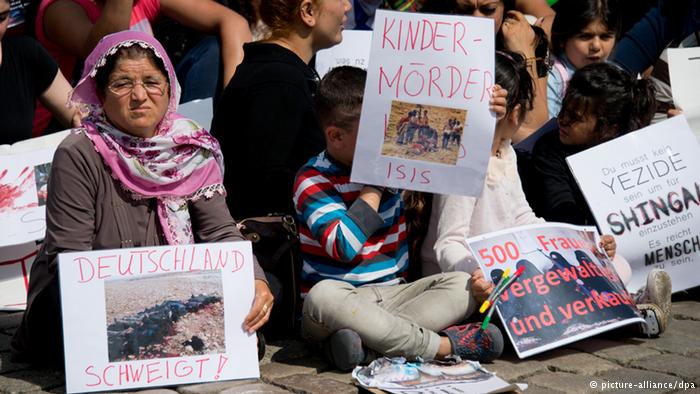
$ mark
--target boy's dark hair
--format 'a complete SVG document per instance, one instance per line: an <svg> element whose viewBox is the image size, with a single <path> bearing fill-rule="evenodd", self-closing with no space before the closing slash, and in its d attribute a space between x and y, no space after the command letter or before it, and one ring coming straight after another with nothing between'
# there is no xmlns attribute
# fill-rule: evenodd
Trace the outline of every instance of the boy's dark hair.
<svg viewBox="0 0 700 394"><path fill-rule="evenodd" d="M515 52L505 50L496 52L495 65L496 83L508 91L506 106L506 115L510 114L517 104L520 104L520 110L519 121L523 121L527 113L533 108L534 92L533 81L528 71L525 59L519 54Z"/></svg>
<svg viewBox="0 0 700 394"><path fill-rule="evenodd" d="M656 104L653 85L648 79L638 79L623 69L614 64L602 62L588 65L576 71L569 82L565 96L562 103L562 109L558 117L560 124L566 125L581 121L583 117L592 116L596 121L595 129L599 136L599 142L603 142L646 126L650 123L655 111Z"/></svg>
<svg viewBox="0 0 700 394"><path fill-rule="evenodd" d="M321 81L315 98L317 118L322 130L329 126L335 126L346 129L350 128L352 122L359 117L361 109L367 73L365 70L356 67L346 66L340 66L332 69L325 75Z"/></svg>
<svg viewBox="0 0 700 394"><path fill-rule="evenodd" d="M615 38L619 38L620 30L620 17L618 0L560 0L552 6L556 13L551 32L551 40L553 52L558 55L562 53L567 41L578 34L592 22L598 20L611 31L614 32Z"/></svg>

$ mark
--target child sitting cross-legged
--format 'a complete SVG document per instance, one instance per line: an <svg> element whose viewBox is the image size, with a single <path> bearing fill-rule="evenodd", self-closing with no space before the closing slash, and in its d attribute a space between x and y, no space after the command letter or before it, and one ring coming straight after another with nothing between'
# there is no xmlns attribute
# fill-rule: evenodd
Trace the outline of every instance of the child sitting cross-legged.
<svg viewBox="0 0 700 394"><path fill-rule="evenodd" d="M471 360L490 361L501 355L503 348L503 338L497 327L490 325L483 331L477 323L458 326L476 306L470 294L471 282L465 272L441 273L405 284L405 274L409 263L403 202L396 190L349 182L358 130L366 73L361 69L345 66L332 69L322 80L316 98L317 116L327 142L327 149L312 159L298 172L294 188L294 202L300 224L303 257L302 290L305 294L301 331L303 337L311 342L320 344L330 360L338 369L346 371L378 355L397 356L427 360L445 358L452 353ZM490 104L498 102L505 108L505 98L495 92Z"/></svg>

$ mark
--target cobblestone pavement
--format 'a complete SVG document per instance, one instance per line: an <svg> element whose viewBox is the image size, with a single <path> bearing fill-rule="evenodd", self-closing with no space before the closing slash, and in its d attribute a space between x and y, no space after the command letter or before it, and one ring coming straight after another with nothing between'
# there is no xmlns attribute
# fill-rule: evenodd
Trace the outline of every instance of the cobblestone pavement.
<svg viewBox="0 0 700 394"><path fill-rule="evenodd" d="M502 358L484 366L508 381L530 384L527 393L598 393L602 392L667 393L679 392L700 394L700 301L700 290L695 288L691 293L674 295L673 312L674 318L667 332L657 339L615 338L605 334L520 361L509 348ZM140 393L151 394L281 393L287 392L335 394L356 393L360 390L352 384L351 375L335 371L321 358L313 354L303 343L295 341L269 343L260 367L261 379L255 380L221 382L146 390ZM64 393L63 372L52 370L32 370L23 365L9 363L9 339L19 320L19 314L0 314L0 393L34 393L41 392ZM620 390L626 384L629 388ZM686 385L692 388L683 390Z"/></svg>

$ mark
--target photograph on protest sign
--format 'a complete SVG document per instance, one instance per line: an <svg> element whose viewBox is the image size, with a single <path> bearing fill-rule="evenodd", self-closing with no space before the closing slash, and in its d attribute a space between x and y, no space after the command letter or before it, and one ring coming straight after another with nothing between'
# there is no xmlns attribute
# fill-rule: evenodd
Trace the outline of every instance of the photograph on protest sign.
<svg viewBox="0 0 700 394"><path fill-rule="evenodd" d="M628 286L628 291L635 292L645 285L648 273L655 268L663 269L672 277L673 293L700 285L700 277L696 274L700 268L700 164L700 148L684 117L680 115L628 134L568 157L567 162L601 231L615 236L619 252L627 258L632 268L632 277Z"/></svg>
<svg viewBox="0 0 700 394"><path fill-rule="evenodd" d="M243 329L243 321L249 312L254 298L253 258L250 241L134 248L64 253L59 254L59 279L62 312L67 392L73 392L117 390L259 377L256 337Z"/></svg>
<svg viewBox="0 0 700 394"><path fill-rule="evenodd" d="M34 242L28 242L22 244L0 247L0 310L7 311L25 310L26 304L30 270L38 251L38 245Z"/></svg>
<svg viewBox="0 0 700 394"><path fill-rule="evenodd" d="M492 19L465 16L407 13L379 10L376 14L357 140L351 175L351 182L435 193L479 196L483 188L493 137L495 118L488 105L494 83L494 46L493 23Z"/></svg>
<svg viewBox="0 0 700 394"><path fill-rule="evenodd" d="M38 206L45 206L48 192L47 185L51 167L51 163L45 163L38 165L34 166L34 177L35 185L37 193L37 200Z"/></svg>
<svg viewBox="0 0 700 394"><path fill-rule="evenodd" d="M459 155L463 127L466 117L466 110L423 105L397 101L393 101L389 118L388 127L382 148L382 155L451 165L455 165Z"/></svg>
<svg viewBox="0 0 700 394"><path fill-rule="evenodd" d="M362 30L344 30L342 42L327 49L319 50L316 54L315 68L321 78L331 69L340 66L352 66L364 69L367 69L372 37L372 31Z"/></svg>
<svg viewBox="0 0 700 394"><path fill-rule="evenodd" d="M498 315L519 357L524 358L625 325L643 321L639 315L634 303L607 256L598 246L595 228L574 226L560 223L545 223L518 227L478 236L466 240L485 276L498 284L507 269L512 279L495 303Z"/></svg>
<svg viewBox="0 0 700 394"><path fill-rule="evenodd" d="M18 142L12 145L0 145L0 220L3 224L0 228L0 247L15 245L40 240L44 237L46 228L45 211L48 178L51 164L56 149L62 140L68 135L70 131L64 131L46 136Z"/></svg>
<svg viewBox="0 0 700 394"><path fill-rule="evenodd" d="M109 362L183 356L188 355L226 353L225 341L223 293L220 271L211 270L198 272L165 274L105 281L105 296Z"/></svg>

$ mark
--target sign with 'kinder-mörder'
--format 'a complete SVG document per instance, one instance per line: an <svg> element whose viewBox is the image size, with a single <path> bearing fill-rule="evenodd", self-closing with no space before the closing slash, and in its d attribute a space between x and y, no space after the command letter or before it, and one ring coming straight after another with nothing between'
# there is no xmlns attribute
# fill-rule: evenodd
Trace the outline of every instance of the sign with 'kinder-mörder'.
<svg viewBox="0 0 700 394"><path fill-rule="evenodd" d="M256 338L243 330L242 324L251 307L254 297L253 260L250 242L236 242L78 252L59 254L59 269L65 350L66 384L68 392L100 391L258 377Z"/></svg>
<svg viewBox="0 0 700 394"><path fill-rule="evenodd" d="M477 196L481 194L492 143L495 119L488 106L492 87L494 83L494 44L493 21L487 18L409 13L378 10L376 14L362 109L351 177L352 182L439 193Z"/></svg>

